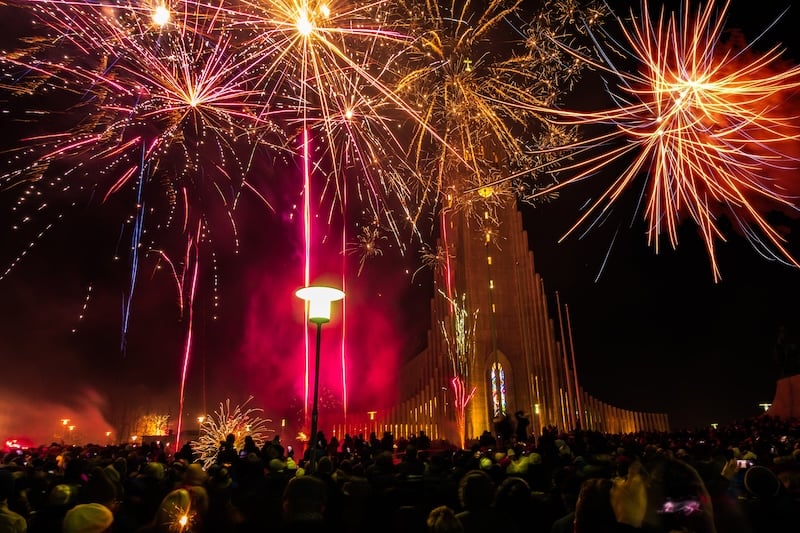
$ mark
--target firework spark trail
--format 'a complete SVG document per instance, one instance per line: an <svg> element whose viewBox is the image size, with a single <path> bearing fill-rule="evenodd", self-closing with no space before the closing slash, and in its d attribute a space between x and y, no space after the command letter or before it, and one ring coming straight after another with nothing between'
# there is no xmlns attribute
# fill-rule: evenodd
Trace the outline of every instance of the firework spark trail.
<svg viewBox="0 0 800 533"><path fill-rule="evenodd" d="M476 387L470 387L471 375L475 365L475 340L478 310L471 313L466 309L466 294L452 298L440 290L439 292L447 301L450 305L451 314L449 319L441 320L440 325L447 351L452 367L453 376L451 380L457 424L462 448L466 437L465 414L467 406L476 392Z"/></svg>
<svg viewBox="0 0 800 533"><path fill-rule="evenodd" d="M226 157L243 177L249 162L239 162L238 149L264 143L260 131L272 132L276 118L291 126L300 118L303 153L307 255L304 282L310 281L310 212L313 172L323 173L331 181L334 201L344 197L345 178L358 170L359 195L374 211L388 213L388 198L397 190L405 213L420 205L408 200L404 179L388 179L378 168L392 149L401 154L400 142L378 110L400 108L400 112L413 113L384 80L389 72L371 57L379 47L388 50L406 38L386 27L393 24L374 15L392 2L359 2L341 13L329 13L323 1L300 6L292 2L272 2L265 11L263 3L243 2L237 11L222 3L175 2L159 22L152 16L154 4L51 1L35 0L32 4L22 3L21 8L33 6L38 21L57 35L58 46L81 52L42 62L55 53L55 42L3 58L6 64L36 75L30 84L18 84L20 92L45 85L81 96L78 101L91 118L64 132L40 137L38 162L68 164L73 161L90 162L99 172L105 200L128 189L138 174L140 193L145 181L170 172L168 221L178 206L176 190L183 191L183 234L194 220L202 220L202 212L192 214L204 198L198 190L203 169L219 168L219 175L228 180ZM143 230L142 198L137 198L131 289L124 308L130 309ZM218 183L213 182L235 230L230 208L237 198L225 198ZM322 154L311 154L311 131L318 132ZM220 148L215 162L207 159L209 140ZM136 149L145 151L139 163L131 155ZM153 234L143 251L155 251ZM189 334L184 364L188 362L191 338ZM398 228L390 216L387 227Z"/></svg>
<svg viewBox="0 0 800 533"><path fill-rule="evenodd" d="M251 87L246 59L218 24L218 10L213 6L195 4L192 11L175 12L172 21L156 25L151 19L152 6L87 2L36 1L21 5L57 36L47 43L36 40L34 44L2 55L3 67L25 72L3 88L24 96L36 90L63 94L71 103L64 110L44 111L43 115L59 113L64 117L65 131L24 138L26 156L34 153L32 162L2 177L9 187L19 183L43 184L47 173L72 165L64 174L97 181L92 188L104 190L103 201L126 191L136 177L131 256L131 282L123 310L123 329L121 345L124 350L140 253L149 254L156 239L150 231L152 242L144 243L144 185L156 179L167 185L166 194L150 208L167 216L167 221L153 219L159 228L168 228L178 206L176 188L183 181L183 234L194 220L201 220L217 195L235 234L236 227L232 211L242 190L255 190L246 180L254 152L270 142L264 135L279 137L275 124L249 111L252 99L260 93ZM65 182L62 193L80 186L78 178Z"/></svg>
<svg viewBox="0 0 800 533"><path fill-rule="evenodd" d="M552 125L543 111L557 104L560 97L579 77L586 62L553 45L553 37L568 33L578 14L591 13L593 22L599 20L604 9L592 1L579 10L574 2L546 1L530 20L522 22L522 2L491 1L487 2L429 2L409 9L416 38L404 56L402 75L397 84L397 91L417 109L424 128L418 123L406 124L413 130L408 155L418 172L428 180L419 195L433 194L438 207L440 237L445 249L427 257L437 257L449 298L453 298L453 249L447 221L453 214L463 214L466 221L478 231L499 225L498 212L515 199L534 203L537 173L544 169L551 170L558 163L551 154L532 148L545 146L556 151L575 140L572 129ZM433 143L428 129L437 132L443 143Z"/></svg>
<svg viewBox="0 0 800 533"><path fill-rule="evenodd" d="M137 209L131 237L131 259L130 278L128 295L123 302L123 320L121 338L120 351L125 355L127 351L127 342L132 302L139 269L139 252L141 245L141 241L144 224L145 206L143 202L143 194L145 181L144 176L146 167L143 165L138 179L137 192Z"/></svg>
<svg viewBox="0 0 800 533"><path fill-rule="evenodd" d="M193 332L194 306L194 301L196 293L199 269L199 247L201 235L201 227L199 224L195 238L190 240L187 245L186 260L184 267L184 276L186 271L191 268L192 273L189 280L190 288L188 292L183 288L179 291L187 295L186 307L188 308L187 324L185 338L185 343L181 368L179 395L179 413L177 423L176 435L180 438L184 408L185 392L186 380L188 372L190 357L192 352ZM180 448L176 445L176 449Z"/></svg>
<svg viewBox="0 0 800 533"><path fill-rule="evenodd" d="M404 156L406 144L398 129L401 121L414 121L440 141L438 134L416 115L417 110L395 92L398 63L412 36L407 34L405 20L393 1L376 0L338 4L321 1L298 2L276 1L269 4L244 2L249 9L234 16L234 26L253 30L254 35L250 43L260 57L270 57L262 74L265 95L262 107L273 118L297 124L300 132L310 129L316 142L313 170L325 177L320 198L330 198L328 221L337 213L348 213L346 189L353 189L352 198L358 200L381 230L392 234L400 250L405 251L404 229L408 228L417 239L423 240L415 225L422 212L435 207L432 203L420 202L417 191L428 186ZM402 218L393 215L396 209L402 213Z"/></svg>
<svg viewBox="0 0 800 533"><path fill-rule="evenodd" d="M132 192L136 175L166 183L166 204L149 198L148 225L170 230L177 211L183 210L181 233L191 246L200 247L190 227L207 234L205 212L217 197L235 232L233 211L242 190L253 191L266 202L267 195L247 180L256 152L263 149L294 160L296 146L302 146L305 256L303 279L307 285L311 278L311 200L331 199L330 214L351 215L355 200L368 208L373 229L388 230L398 237L404 225L422 240L416 225L429 209L434 213L449 196L445 209L472 209L480 215L517 193L524 181L486 188L487 183L516 170L530 178L531 146L543 133L529 124L547 127L535 110L524 110L524 104L553 105L562 87L573 82L581 67L539 34L551 21L545 17L523 31L518 25L521 2L452 2L442 9L433 2L422 3L379 0L333 4L317 0L299 2L288 0L225 2L175 1L159 12L156 3L47 0L14 3L31 12L51 36L0 58L15 80L10 89L24 95L46 90L72 96L56 131L37 137L32 163L8 179L35 182L72 164L71 175L92 178L103 199ZM169 251L156 246L159 235L142 228L150 242L141 245L146 252L168 257ZM509 52L499 59L487 52L500 41L492 38L498 31ZM545 2L559 13L559 27L570 2ZM564 144L569 132L551 133L548 146ZM189 293L180 289L181 301L194 299L197 269ZM185 352L183 383L191 345L191 317ZM150 213L166 215L167 223L159 225ZM475 185L488 194L463 194ZM150 196L158 187L147 186Z"/></svg>
<svg viewBox="0 0 800 533"><path fill-rule="evenodd" d="M415 175L402 156L402 143L392 129L393 114L402 113L413 116L414 111L395 95L390 85L392 49L410 39L397 30L389 15L393 2L381 0L334 5L319 1L303 2L276 1L266 4L259 2L242 2L241 12L230 12L233 28L240 28L253 34L247 45L261 59L258 85L263 86L264 99L259 108L269 117L285 121L290 131L294 126L301 141L304 204L303 211L305 252L303 270L303 284L308 285L317 266L312 257L312 199L329 197L331 201L327 218L330 223L334 215L348 216L348 189L354 188L356 197L372 211L374 219L383 220L400 242L398 226L391 214L390 201L398 202L404 212L424 207L412 201L406 181ZM305 335L304 410L308 415L310 363L310 341ZM346 411L346 357L342 347L343 406ZM404 179L392 179L398 169L406 170ZM347 234L343 229L342 248L346 250ZM321 177L324 186L316 185Z"/></svg>
<svg viewBox="0 0 800 533"><path fill-rule="evenodd" d="M591 177L622 161L628 165L608 186L561 239L594 218L595 222L603 217L625 191L644 178L642 191L649 243L658 253L661 234L665 232L673 249L678 245L678 227L685 218L694 220L703 238L715 281L721 277L716 255L716 243L726 239L718 220L721 213L728 215L736 230L745 236L759 253L794 266L800 266L786 247L784 235L766 219L770 209L797 218L799 189L792 175L800 165L800 127L796 123L797 92L800 87L800 67L783 63L779 46L759 54L737 34L723 41L723 24L730 2L718 6L711 0L693 14L687 7L679 14L662 11L657 18L651 16L646 2L642 2L641 15L631 27L618 18L628 54L640 64L634 74L622 70L605 54L605 62L592 65L619 80L615 88L608 89L616 107L596 112L581 112L552 108L550 113L560 125L605 126L606 132L572 144L571 161L562 166L568 177L542 193L550 193ZM604 42L603 35L594 35L599 47ZM613 144L622 137L624 144Z"/></svg>

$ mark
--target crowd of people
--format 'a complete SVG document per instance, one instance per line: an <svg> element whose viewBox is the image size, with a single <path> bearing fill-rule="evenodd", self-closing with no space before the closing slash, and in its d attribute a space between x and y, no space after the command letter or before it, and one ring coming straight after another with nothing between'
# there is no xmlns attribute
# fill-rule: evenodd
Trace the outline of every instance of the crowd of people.
<svg viewBox="0 0 800 533"><path fill-rule="evenodd" d="M782 533L800 529L800 421L761 416L722 427L671 432L615 434L576 430L564 433L548 427L538 436L519 434L505 440L480 438L465 450L429 440L424 434L400 441L390 434L326 439L320 432L313 449L298 457L276 437L259 447L251 440L239 451L226 439L214 464L203 465L187 446L171 456L160 444L108 446L47 446L4 453L0 467L0 532L100 532L125 533L190 532L373 532L441 533L472 532L613 533L617 532Z"/></svg>

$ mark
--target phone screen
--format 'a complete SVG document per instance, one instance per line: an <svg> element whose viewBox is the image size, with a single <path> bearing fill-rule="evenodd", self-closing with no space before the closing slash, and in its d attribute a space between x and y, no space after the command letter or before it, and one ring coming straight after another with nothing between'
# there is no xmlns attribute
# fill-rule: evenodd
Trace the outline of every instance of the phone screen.
<svg viewBox="0 0 800 533"><path fill-rule="evenodd" d="M688 498L690 499L674 500L666 500L659 511L664 514L681 514L688 515L701 511L701 505L699 500L694 498Z"/></svg>

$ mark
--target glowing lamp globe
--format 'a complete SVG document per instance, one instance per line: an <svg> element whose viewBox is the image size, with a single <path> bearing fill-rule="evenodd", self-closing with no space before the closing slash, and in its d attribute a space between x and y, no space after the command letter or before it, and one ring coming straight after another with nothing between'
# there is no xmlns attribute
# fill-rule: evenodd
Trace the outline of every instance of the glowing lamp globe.
<svg viewBox="0 0 800 533"><path fill-rule="evenodd" d="M331 287L315 286L308 286L300 289L296 291L296 295L309 303L309 321L313 323L320 324L329 322L331 313L331 303L343 299L345 293L340 290Z"/></svg>

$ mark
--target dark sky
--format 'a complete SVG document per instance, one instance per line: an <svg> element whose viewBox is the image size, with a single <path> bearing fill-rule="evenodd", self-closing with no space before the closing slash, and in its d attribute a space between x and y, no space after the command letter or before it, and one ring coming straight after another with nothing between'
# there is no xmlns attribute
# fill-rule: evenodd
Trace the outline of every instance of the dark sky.
<svg viewBox="0 0 800 533"><path fill-rule="evenodd" d="M658 256L647 245L643 224L633 201L623 202L603 226L579 239L577 234L557 243L585 204L611 176L611 171L564 191L560 200L523 210L537 271L543 276L555 318L555 290L570 308L579 377L585 389L597 398L623 408L669 413L673 426L699 425L758 414L758 403L772 401L777 370L771 357L780 326L800 334L800 315L796 303L800 271L762 258L736 233L718 249L722 280L715 284L702 243L691 224L682 226L677 251L664 247ZM13 208L21 189L0 191L4 217L1 272L23 251L27 253L1 281L0 354L3 370L0 403L0 434L46 436L58 432L57 421L69 416L98 434L127 407L170 412L175 420L187 319L179 314L175 285L151 256L142 260L133 305L127 351L120 353L122 300L128 289L130 268L124 252L129 237L119 238L129 198L62 209L54 197L45 213L31 213L35 229L55 223L28 251L32 230L23 235L8 228L20 218ZM276 212L261 208L256 200L247 198L237 212L238 248L226 224L215 225L213 244L205 247L202 278L219 281L216 293L208 281L199 287L193 325L195 347L190 362L185 415L190 421L204 408L208 413L229 397L235 405L251 395L269 418L293 417L299 409L297 383L304 370L294 354L302 349L302 308L291 293L302 284L298 197L275 198ZM431 290L428 275L409 281L419 265L414 252L400 258L389 240L383 244L385 255L367 262L362 275L349 278L347 326L361 361L351 377L353 409L391 406L391 374L399 358L424 347ZM765 29L781 10L767 1L756 14L742 11L751 4L742 0L732 6L729 27ZM777 42L797 44L792 34L800 15L793 8L764 39L764 46ZM575 102L603 104L597 77L589 77L576 89ZM334 244L321 244L318 254L334 272L342 260ZM335 358L336 340L327 340L325 352ZM326 338L334 339L341 322L334 321ZM345 258L351 273L358 267L356 257ZM273 177L281 173L274 169L259 169ZM790 246L800 250L795 233Z"/></svg>
<svg viewBox="0 0 800 533"><path fill-rule="evenodd" d="M579 379L587 391L601 399L623 408L668 412L673 426L684 427L727 421L760 413L759 403L772 401L777 373L772 354L781 326L795 337L800 330L800 313L797 306L798 270L762 257L723 220L722 225L727 228L728 243L718 243L718 259L723 280L715 284L703 242L692 223L682 224L676 251L663 238L658 256L647 244L642 212L637 213L635 193L622 201L599 227L584 234L582 229L556 244L576 220L583 207L616 175L613 170L572 187L555 202L526 210L526 221L537 269L543 276L548 292L558 291L562 302L569 304L574 332ZM754 11L751 3L733 1L726 28L739 28L750 40L778 19L777 25L755 45L758 51L781 42L789 48L783 59L798 60L796 25L799 15L795 6L779 20L783 2L767 2ZM578 106L597 99L589 77L572 97ZM789 248L798 251L797 222L790 222Z"/></svg>

